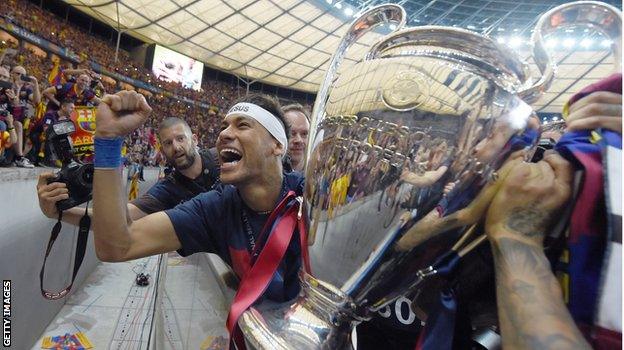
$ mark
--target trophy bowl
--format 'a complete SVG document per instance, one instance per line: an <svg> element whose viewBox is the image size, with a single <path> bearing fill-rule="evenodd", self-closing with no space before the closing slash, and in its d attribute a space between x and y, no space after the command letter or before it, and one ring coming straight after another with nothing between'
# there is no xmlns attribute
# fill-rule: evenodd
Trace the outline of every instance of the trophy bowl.
<svg viewBox="0 0 624 350"><path fill-rule="evenodd" d="M600 3L584 2L559 6L540 17L534 32L534 58L541 73L539 79L532 78L527 64L519 60L516 53L486 36L463 29L433 26L402 29L407 15L399 5L384 5L368 10L355 20L332 59L315 103L306 158L306 184L303 210L308 229L307 246L310 270L301 272L301 294L287 304L273 304L266 301L251 307L238 321L248 347L258 349L339 349L351 347L351 333L354 326L401 295L413 295L432 277L444 273L441 263L448 263L484 240L485 236L475 234L474 228L484 213L496 189L496 179L505 176L514 162L529 160L540 135L540 122L530 106L550 84L555 70L542 46L542 36L566 24L596 24L613 23L605 32L622 25L618 11ZM337 72L347 49L367 32L384 23L394 23L398 29L373 45L363 59ZM553 17L561 18L554 26Z"/></svg>

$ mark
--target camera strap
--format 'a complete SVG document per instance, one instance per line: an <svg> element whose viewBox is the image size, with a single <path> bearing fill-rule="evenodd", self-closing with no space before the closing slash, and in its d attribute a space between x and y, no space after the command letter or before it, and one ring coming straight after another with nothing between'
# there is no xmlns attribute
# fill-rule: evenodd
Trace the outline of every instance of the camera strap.
<svg viewBox="0 0 624 350"><path fill-rule="evenodd" d="M77 274L83 261L85 255L88 238L88 234L91 223L91 219L88 215L88 201L84 214L79 223L79 229L74 260L74 265L72 279L69 285L59 292L54 292L48 291L43 288L43 280L46 262L52 247L58 236L62 227L62 211L59 211L59 215L57 223L53 227L49 241L47 246L43 264L39 275L41 292L44 298L51 300L57 300L67 295L72 287Z"/></svg>

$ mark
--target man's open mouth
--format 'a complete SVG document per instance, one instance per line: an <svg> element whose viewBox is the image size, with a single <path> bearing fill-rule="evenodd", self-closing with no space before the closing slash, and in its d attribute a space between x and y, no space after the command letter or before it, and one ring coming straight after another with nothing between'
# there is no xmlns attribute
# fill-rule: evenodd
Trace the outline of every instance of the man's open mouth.
<svg viewBox="0 0 624 350"><path fill-rule="evenodd" d="M222 165L223 164L235 164L242 159L242 154L238 150L231 148L224 148L219 153Z"/></svg>

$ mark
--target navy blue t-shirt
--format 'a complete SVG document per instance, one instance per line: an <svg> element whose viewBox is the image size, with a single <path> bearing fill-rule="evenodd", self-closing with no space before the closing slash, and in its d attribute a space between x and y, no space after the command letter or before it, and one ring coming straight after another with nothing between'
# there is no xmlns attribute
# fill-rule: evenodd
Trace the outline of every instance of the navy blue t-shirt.
<svg viewBox="0 0 624 350"><path fill-rule="evenodd" d="M248 230L243 218L243 210L245 214L255 240L269 216L255 213L246 206L235 187L231 185L220 185L210 191L203 193L165 212L169 216L182 247L178 252L181 256L187 256L199 252L215 253L231 266L237 274L241 277L242 266L248 263L251 251ZM264 296L273 301L280 302L291 299L297 295L299 288L297 277L300 266L300 251L298 235L294 235L284 258ZM289 173L284 175L282 195L280 201L287 191L294 191L297 195L301 195L303 191L304 180L302 175L298 173Z"/></svg>
<svg viewBox="0 0 624 350"><path fill-rule="evenodd" d="M219 180L219 172L218 161L216 157L216 150L212 148L208 150L200 150L199 152L202 162L202 174L195 179L189 179L176 170L165 178L161 180L153 186L143 195L130 202L142 211L148 214L169 209L192 198L201 193L210 191Z"/></svg>

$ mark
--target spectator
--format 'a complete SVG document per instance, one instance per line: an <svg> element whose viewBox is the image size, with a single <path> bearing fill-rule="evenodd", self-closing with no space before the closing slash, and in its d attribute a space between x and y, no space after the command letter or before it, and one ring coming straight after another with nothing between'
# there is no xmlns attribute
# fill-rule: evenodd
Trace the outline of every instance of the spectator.
<svg viewBox="0 0 624 350"><path fill-rule="evenodd" d="M41 95L38 80L35 76L28 76L24 67L15 65L11 71L11 75L15 91L18 95L20 104L19 106L22 110L22 112L25 118L28 106L34 106L41 102Z"/></svg>
<svg viewBox="0 0 624 350"><path fill-rule="evenodd" d="M288 152L293 170L296 171L303 172L304 164L304 160L308 139L308 135L310 126L309 119L309 115L305 109L299 104L292 104L283 107L283 111L290 128L290 132Z"/></svg>
<svg viewBox="0 0 624 350"><path fill-rule="evenodd" d="M6 87L2 88L0 91L0 110L4 110L11 114L16 107L19 109L19 98L15 91L14 86L10 79L9 71L1 66L0 69L0 81L4 82ZM14 158L15 164L19 167L31 168L34 167L27 158L23 157L23 125L20 121L12 120L12 125L14 126L17 139L13 144Z"/></svg>
<svg viewBox="0 0 624 350"><path fill-rule="evenodd" d="M60 108L60 101L66 99L73 99L76 106L93 106L98 104L100 100L95 94L93 90L89 87L92 79L86 74L81 74L78 78L75 83L67 83L50 87L44 90L43 93L48 99L50 101L47 106L47 111L55 110Z"/></svg>
<svg viewBox="0 0 624 350"><path fill-rule="evenodd" d="M0 8L0 17L64 48L80 56L81 61L75 68L72 63L64 61L58 62L59 73L44 97L48 98L47 104L53 109L58 109L58 105L50 97L60 101L55 96L58 85L77 83L77 76L85 75L94 80L98 80L94 89L99 98L103 88L111 93L121 89L120 81L112 83L107 79L99 79L91 69L92 62L96 62L108 70L146 83L164 90L162 94L156 94L149 99L154 109L153 115L145 124L146 129L154 126L167 117L184 115L189 125L198 135L198 146L207 149L214 146L217 138L220 120L224 117L223 112L233 100L245 93L242 87L205 78L199 91L189 89L176 82L167 82L155 78L149 70L136 64L125 50L120 49L117 62L111 53L116 49L111 43L100 39L42 9L26 0L7 0ZM3 47L9 49L3 62L9 68L16 65L22 66L43 85L47 83L49 72L55 66L51 60L58 60L56 56L50 59L44 58L19 45L15 41L7 40ZM131 136L128 141L134 144L138 141L141 147L129 147L130 156L133 152L143 152L142 164L153 162L157 156L154 143L143 133ZM211 105L210 110L191 103L179 101L180 97ZM35 112L35 119L30 128L40 125L45 109L41 112ZM30 156L33 161L37 159L31 149ZM25 146L27 150L32 142L29 138ZM77 106L81 105L82 101L76 101Z"/></svg>

